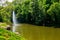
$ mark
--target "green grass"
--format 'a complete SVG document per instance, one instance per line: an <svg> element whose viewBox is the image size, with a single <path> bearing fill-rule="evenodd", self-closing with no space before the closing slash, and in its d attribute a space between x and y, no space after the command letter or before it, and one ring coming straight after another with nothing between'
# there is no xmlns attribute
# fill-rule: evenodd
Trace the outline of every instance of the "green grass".
<svg viewBox="0 0 60 40"><path fill-rule="evenodd" d="M0 28L4 28L8 26L7 25L6 23L0 23Z"/></svg>
<svg viewBox="0 0 60 40"><path fill-rule="evenodd" d="M23 40L21 36L14 33L10 31L3 29L0 28L0 40Z"/></svg>

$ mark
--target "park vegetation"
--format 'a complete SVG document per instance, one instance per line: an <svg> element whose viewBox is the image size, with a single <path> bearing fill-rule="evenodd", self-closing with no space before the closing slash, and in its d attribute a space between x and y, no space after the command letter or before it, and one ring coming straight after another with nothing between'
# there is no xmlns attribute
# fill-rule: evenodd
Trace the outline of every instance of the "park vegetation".
<svg viewBox="0 0 60 40"><path fill-rule="evenodd" d="M14 33L10 31L0 28L0 40L23 40L23 38L21 36Z"/></svg>
<svg viewBox="0 0 60 40"><path fill-rule="evenodd" d="M12 15L13 9L15 11L17 20L19 23L25 23L37 25L41 26L45 25L43 26L60 26L60 0L15 0L11 3L9 3L7 2L8 7L7 5L6 7L0 6L0 22L12 23Z"/></svg>

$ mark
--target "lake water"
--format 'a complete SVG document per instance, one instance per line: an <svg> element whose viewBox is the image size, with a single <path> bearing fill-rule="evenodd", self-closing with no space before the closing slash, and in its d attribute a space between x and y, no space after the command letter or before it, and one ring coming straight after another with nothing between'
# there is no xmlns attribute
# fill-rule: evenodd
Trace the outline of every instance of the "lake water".
<svg viewBox="0 0 60 40"><path fill-rule="evenodd" d="M27 40L60 40L60 28L47 27L42 26L38 26L27 24L19 24L21 25L17 27L16 31L17 31Z"/></svg>

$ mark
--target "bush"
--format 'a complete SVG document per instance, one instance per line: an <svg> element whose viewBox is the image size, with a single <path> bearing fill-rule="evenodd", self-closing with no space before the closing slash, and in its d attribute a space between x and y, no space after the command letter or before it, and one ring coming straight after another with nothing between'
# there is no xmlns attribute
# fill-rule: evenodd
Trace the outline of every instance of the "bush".
<svg viewBox="0 0 60 40"><path fill-rule="evenodd" d="M0 27L0 40L22 40L24 39L20 36L10 31L8 31L4 29L1 29Z"/></svg>
<svg viewBox="0 0 60 40"><path fill-rule="evenodd" d="M58 24L60 24L60 11L59 13L60 9L60 5L59 0L16 0L11 4L10 4L6 7L0 7L1 11L0 9L0 22L4 22L10 23L12 20L12 11L14 10L16 14L16 17L19 23L28 23L37 25L41 25L45 24L46 26L49 25L47 26L53 25L51 26ZM1 21L1 20L2 20L3 21Z"/></svg>
<svg viewBox="0 0 60 40"><path fill-rule="evenodd" d="M54 23L54 25L59 25L60 23L60 3L57 2L53 3L50 7L48 11L47 9L47 13L50 15L52 23Z"/></svg>

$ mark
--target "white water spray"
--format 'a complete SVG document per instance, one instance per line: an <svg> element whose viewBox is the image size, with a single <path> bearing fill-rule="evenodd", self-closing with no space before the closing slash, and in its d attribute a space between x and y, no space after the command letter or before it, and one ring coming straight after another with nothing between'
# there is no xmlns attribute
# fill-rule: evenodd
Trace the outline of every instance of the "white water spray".
<svg viewBox="0 0 60 40"><path fill-rule="evenodd" d="M16 18L15 12L13 10L13 27L12 31L15 32L16 30L17 23Z"/></svg>

